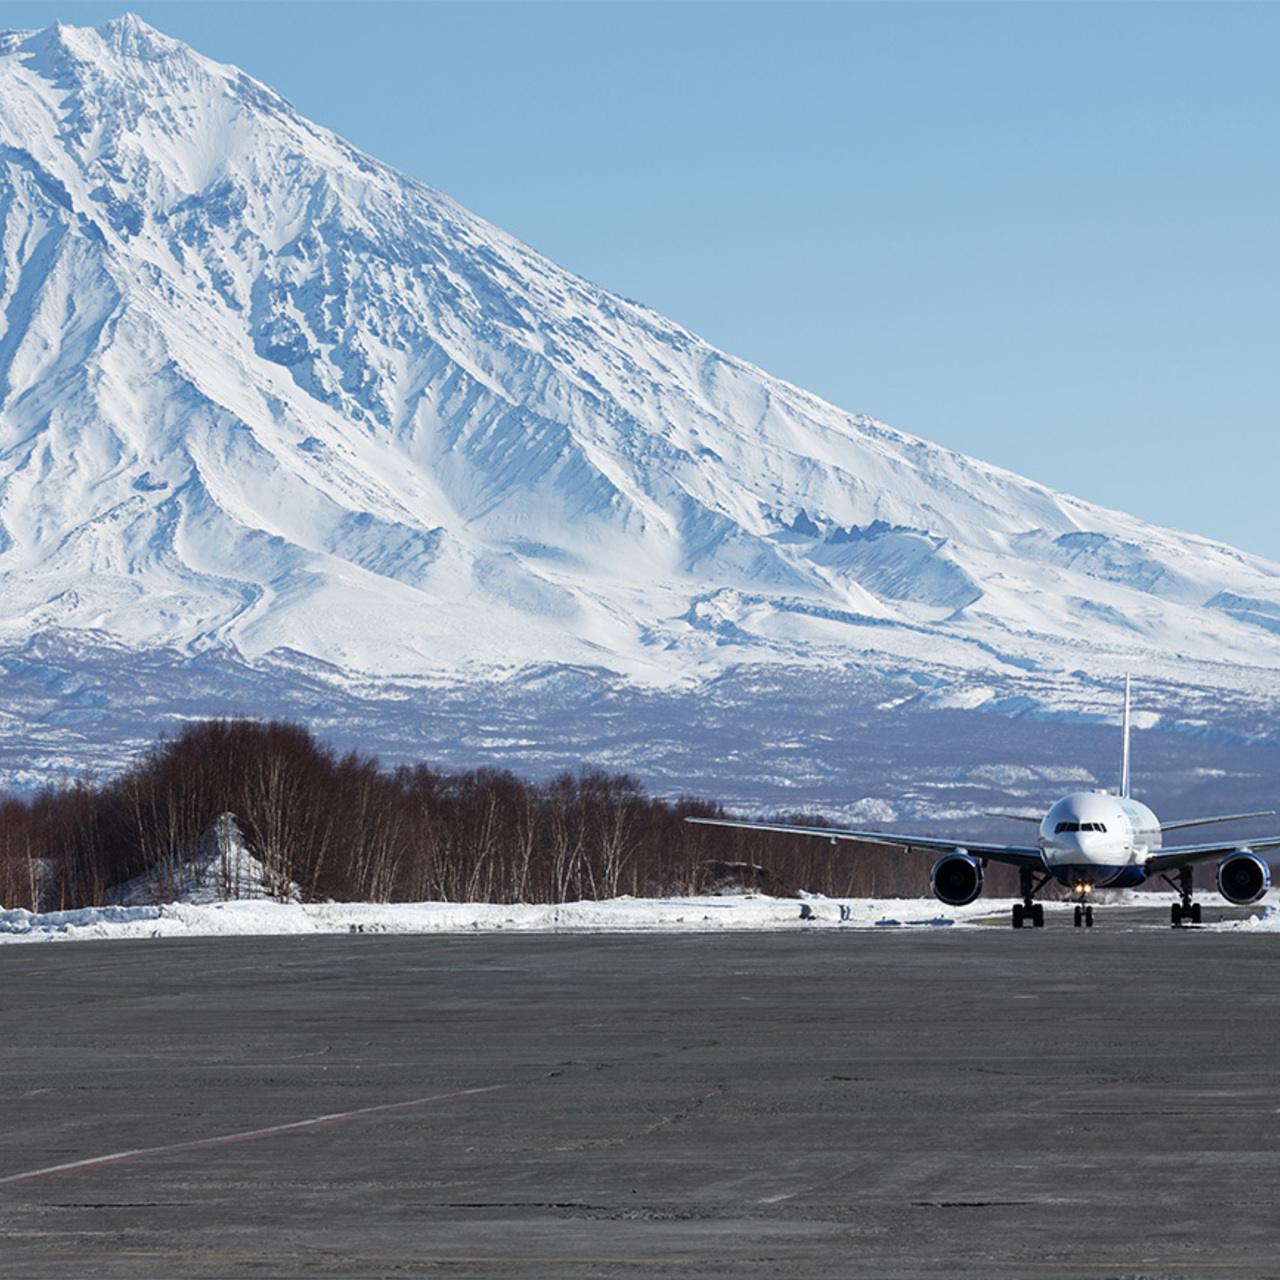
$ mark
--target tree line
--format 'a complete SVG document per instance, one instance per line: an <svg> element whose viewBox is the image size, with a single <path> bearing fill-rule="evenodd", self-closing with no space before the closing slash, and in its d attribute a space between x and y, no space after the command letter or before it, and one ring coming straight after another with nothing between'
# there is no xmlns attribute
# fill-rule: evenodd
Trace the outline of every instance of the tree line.
<svg viewBox="0 0 1280 1280"><path fill-rule="evenodd" d="M0 906L42 911L101 905L120 884L146 875L161 897L192 859L231 828L244 848L261 863L274 896L309 901L422 901L554 903L621 896L676 896L742 887L782 896L804 891L835 897L918 896L928 891L930 858L884 847L689 825L686 816L724 816L717 804L691 797L655 799L627 774L588 769L536 784L497 768L447 774L422 764L383 770L375 759L354 753L341 757L297 723L211 719L150 747L124 774L106 782L80 780L0 803ZM995 892L1013 893L1013 884L997 883L1002 868L991 866L987 880ZM779 814L776 820L822 825L821 819Z"/></svg>

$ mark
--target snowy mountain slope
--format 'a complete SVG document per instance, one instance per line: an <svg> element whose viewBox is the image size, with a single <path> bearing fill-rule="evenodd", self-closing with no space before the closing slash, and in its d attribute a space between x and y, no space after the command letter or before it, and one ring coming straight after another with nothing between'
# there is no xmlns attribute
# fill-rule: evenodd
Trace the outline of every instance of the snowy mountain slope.
<svg viewBox="0 0 1280 1280"><path fill-rule="evenodd" d="M1152 664L1170 679L1189 660L1202 687L1216 684L1215 670L1258 670L1269 687L1280 664L1280 567L1188 534L1150 527L840 410L719 351L648 309L574 277L435 191L364 156L256 82L127 17L93 28L0 35L0 646L19 647L35 632L98 632L128 646L312 656L357 676L471 676L543 663L586 664L650 683L681 683L747 661L927 668L969 706L992 680L1035 670L1054 682Z"/></svg>

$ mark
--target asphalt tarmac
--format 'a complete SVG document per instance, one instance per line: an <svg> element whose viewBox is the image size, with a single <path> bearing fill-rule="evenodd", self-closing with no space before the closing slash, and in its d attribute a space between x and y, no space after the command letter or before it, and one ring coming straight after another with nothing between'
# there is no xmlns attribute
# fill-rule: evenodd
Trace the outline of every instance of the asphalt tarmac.
<svg viewBox="0 0 1280 1280"><path fill-rule="evenodd" d="M1087 931L1052 913L1045 930L915 928L706 935L371 936L54 944L0 947L0 1276L43 1277L1099 1276L1104 1277L1280 1276L1280 935L1172 930L1150 915L1112 909Z"/></svg>

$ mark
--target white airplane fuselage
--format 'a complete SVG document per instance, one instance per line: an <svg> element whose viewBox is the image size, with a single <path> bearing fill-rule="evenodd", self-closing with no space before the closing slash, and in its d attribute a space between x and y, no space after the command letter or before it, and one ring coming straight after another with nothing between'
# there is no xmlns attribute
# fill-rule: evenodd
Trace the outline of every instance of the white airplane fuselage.
<svg viewBox="0 0 1280 1280"><path fill-rule="evenodd" d="M1218 859L1217 888L1222 897L1234 905L1258 903L1270 888L1270 867L1261 855L1280 848L1280 836L1164 846L1163 834L1170 831L1274 815L1272 810L1181 819L1161 825L1152 810L1130 796L1130 684L1126 677L1122 731L1122 752L1119 793L1086 790L1060 798L1040 821L1037 844L992 842L795 824L750 822L731 818L688 816L687 823L785 833L892 846L940 854L930 876L933 895L950 906L967 906L983 892L984 869L990 861L1018 869L1021 901L1013 904L1012 927L1044 926L1044 907L1034 897L1054 879L1071 890L1076 901L1074 924L1093 926L1092 892L1102 888L1132 888L1159 877L1180 896L1171 908L1172 925L1201 923L1201 905L1193 901L1193 867L1210 859ZM1035 825L1030 814L986 814Z"/></svg>
<svg viewBox="0 0 1280 1280"><path fill-rule="evenodd" d="M1052 806L1041 823L1038 842L1046 869L1064 885L1120 888L1136 886L1145 880L1144 859L1162 846L1162 834L1156 815L1146 806L1130 798L1099 792L1081 792L1064 797Z"/></svg>

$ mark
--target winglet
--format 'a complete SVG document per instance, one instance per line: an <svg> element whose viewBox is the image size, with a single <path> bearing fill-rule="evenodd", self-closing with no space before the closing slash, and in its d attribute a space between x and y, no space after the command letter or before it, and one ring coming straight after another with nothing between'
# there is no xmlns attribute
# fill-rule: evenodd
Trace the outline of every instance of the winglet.
<svg viewBox="0 0 1280 1280"><path fill-rule="evenodd" d="M1122 725L1122 754L1120 788L1120 794L1122 798L1130 798L1130 729L1131 725L1130 704L1130 677L1126 674L1124 705Z"/></svg>

